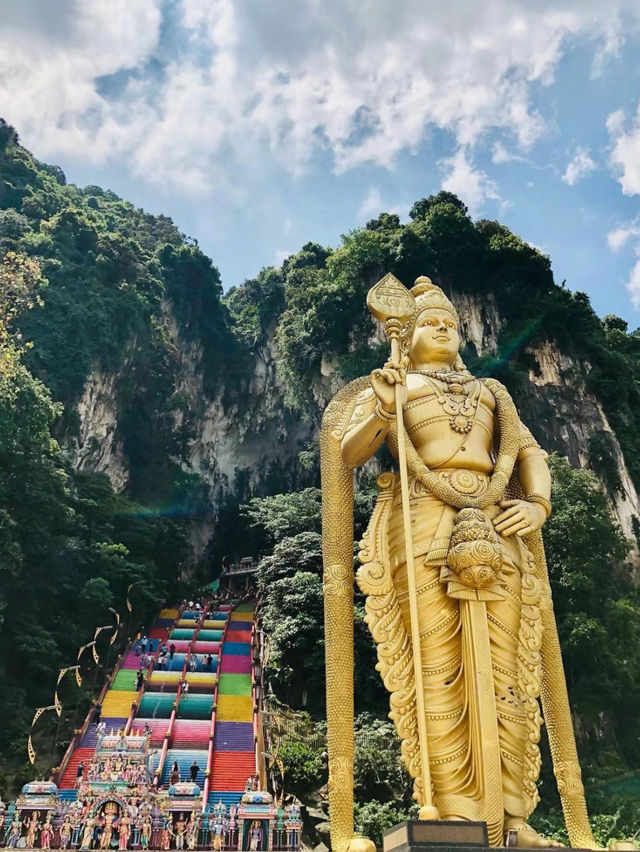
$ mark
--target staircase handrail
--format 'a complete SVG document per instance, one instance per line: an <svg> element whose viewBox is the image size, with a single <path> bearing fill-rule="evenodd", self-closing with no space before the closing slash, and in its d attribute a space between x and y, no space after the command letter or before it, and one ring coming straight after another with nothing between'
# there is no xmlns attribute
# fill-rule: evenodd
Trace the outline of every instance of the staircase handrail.
<svg viewBox="0 0 640 852"><path fill-rule="evenodd" d="M219 645L218 658L218 663L214 688L208 755L207 760L207 768L205 774L205 782L203 792L203 814L207 806L213 771L215 729L217 712L218 694L224 642L226 641L226 636L230 619L230 612L226 618Z"/></svg>
<svg viewBox="0 0 640 852"><path fill-rule="evenodd" d="M102 703L107 692L120 668L121 661L125 658L131 647L131 642L128 640L124 650L117 658L112 672L108 675L103 685L95 704L90 707L81 728L74 732L60 764L54 774L55 784L59 785L73 753L75 749L84 736L92 718L96 705Z"/></svg>
<svg viewBox="0 0 640 852"><path fill-rule="evenodd" d="M150 664L147 668L147 672L143 680L141 687L138 691L131 708L130 713L125 728L125 735L130 732L136 712L139 706L142 696L146 689L146 685L155 667L160 651L162 644L162 640L158 639L158 644L156 649L152 653ZM170 628L167 628L167 636L168 636ZM154 640L148 639L152 642Z"/></svg>

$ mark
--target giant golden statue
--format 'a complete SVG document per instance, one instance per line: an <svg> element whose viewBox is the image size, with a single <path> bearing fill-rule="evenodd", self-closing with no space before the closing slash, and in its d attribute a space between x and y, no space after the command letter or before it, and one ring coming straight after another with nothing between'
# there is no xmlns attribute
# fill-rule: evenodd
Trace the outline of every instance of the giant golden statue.
<svg viewBox="0 0 640 852"><path fill-rule="evenodd" d="M353 593L352 470L366 462L385 441L398 462L400 476L388 472L378 477L379 497L360 548L358 584L366 596L367 622L377 645L379 671L390 694L391 715L401 739L403 759L412 777L422 819L485 820L491 845L502 846L507 830L516 830L518 846L551 845L526 823L538 800L540 696L571 845L595 849L586 811L540 531L550 513L551 480L544 453L521 420L506 389L496 379L477 379L466 370L459 354L458 318L452 302L427 278L419 278L410 292L389 274L369 293L369 309L384 323L393 351L387 365L341 390L326 408L321 435L330 820L334 852L345 852L353 838Z"/></svg>

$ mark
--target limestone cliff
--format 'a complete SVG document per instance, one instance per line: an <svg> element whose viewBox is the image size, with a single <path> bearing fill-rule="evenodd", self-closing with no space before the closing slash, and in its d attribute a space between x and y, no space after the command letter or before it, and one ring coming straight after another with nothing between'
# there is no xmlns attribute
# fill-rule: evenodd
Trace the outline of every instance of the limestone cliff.
<svg viewBox="0 0 640 852"><path fill-rule="evenodd" d="M173 428L189 434L187 454L181 463L184 470L197 476L207 487L209 511L192 523L192 540L195 558L201 557L215 529L220 508L241 489L244 497L269 490L268 475L276 467L292 485L297 479L298 452L315 438L322 407L343 382L331 352L324 355L312 388L316 409L312 416L303 417L286 406L276 366L277 347L272 334L254 354L249 382L244 388L241 399L228 397L222 384L212 397L205 388L202 346L196 341L185 339L169 305L165 303L165 317L178 362L175 390L187 403L173 414ZM585 389L590 365L562 352L556 343L548 341L525 349L532 362L527 381L513 390L521 415L546 451L565 454L574 466L591 467L590 438L605 434L620 486L607 490L613 511L626 535L635 541L633 519L638 517L638 496L619 443L600 402ZM118 433L118 375L95 371L89 376L76 409L79 421L77 434L65 442L75 469L105 472L118 492L126 489L128 478L127 460ZM501 318L492 294L480 296L452 291L451 296L459 312L463 342L468 349L480 356L497 354ZM224 382L234 382L234 376L226 376ZM377 333L370 343L381 342Z"/></svg>

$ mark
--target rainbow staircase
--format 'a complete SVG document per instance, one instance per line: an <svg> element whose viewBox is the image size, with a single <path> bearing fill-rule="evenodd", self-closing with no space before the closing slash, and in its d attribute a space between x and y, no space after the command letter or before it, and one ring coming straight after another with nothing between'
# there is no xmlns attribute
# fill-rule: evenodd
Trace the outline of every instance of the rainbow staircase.
<svg viewBox="0 0 640 852"><path fill-rule="evenodd" d="M247 778L256 772L255 746L254 705L252 694L252 672L251 643L254 620L252 603L241 603L230 615L228 627L222 647L219 681L208 799L208 805L212 806L220 801L227 805L238 803L245 789Z"/></svg>
<svg viewBox="0 0 640 852"><path fill-rule="evenodd" d="M181 782L190 779L190 768L194 760L199 769L195 780L201 788L205 786L214 707L220 644L231 606L206 614L198 611L184 611L168 633L167 646L175 645L174 658L168 658L166 671L155 669L151 674L132 726L132 731L143 730L147 725L151 730L151 743L162 747L159 764L156 770L162 786L169 787L173 766L177 763ZM213 662L206 664L206 658L210 654ZM182 686L188 682L188 693Z"/></svg>
<svg viewBox="0 0 640 852"><path fill-rule="evenodd" d="M140 665L140 654L136 654L135 647L139 640L131 648L116 668L101 701L101 719L106 723L108 731L127 727L132 712L132 708L138 697L135 687L136 676ZM90 711L84 725L82 735L76 743L72 744L63 762L58 784L60 797L73 802L76 798L75 786L78 766L82 760L86 765L92 759L97 743L96 725L90 721L94 711ZM147 645L153 654L157 654L161 639L165 638L168 630L178 618L178 609L163 610L155 621L150 632Z"/></svg>
<svg viewBox="0 0 640 852"><path fill-rule="evenodd" d="M220 801L227 805L238 804L245 789L247 779L256 773L256 718L254 712L251 647L254 625L253 604L244 602L235 608L232 604L220 605L217 610L204 615L197 611L162 610L149 633L154 656L141 691L135 692L135 682L140 660L134 645L117 667L102 698L102 717L109 730L122 728L133 733L151 729L151 745L160 753L155 771L163 788L169 787L174 763L178 766L181 781L190 780L190 768L195 760L199 768L195 781L203 790L205 804L211 807ZM78 765L82 759L86 764L92 759L96 746L96 726L89 721L89 715L80 737L65 757L59 782L60 796L72 801L76 798L75 784ZM158 669L158 654L161 644L176 646L173 658L168 657L166 670ZM183 682L189 683L188 693L184 693ZM208 655L212 657L211 665L205 662Z"/></svg>

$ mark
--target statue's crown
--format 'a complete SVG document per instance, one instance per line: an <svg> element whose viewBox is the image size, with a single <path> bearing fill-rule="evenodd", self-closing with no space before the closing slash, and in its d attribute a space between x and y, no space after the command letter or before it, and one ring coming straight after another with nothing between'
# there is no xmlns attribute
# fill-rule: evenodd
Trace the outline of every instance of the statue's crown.
<svg viewBox="0 0 640 852"><path fill-rule="evenodd" d="M458 323L458 316L455 307L445 294L442 289L433 283L429 277L425 276L419 276L410 291L416 303L416 316L426 309L435 308L445 310L451 314Z"/></svg>

